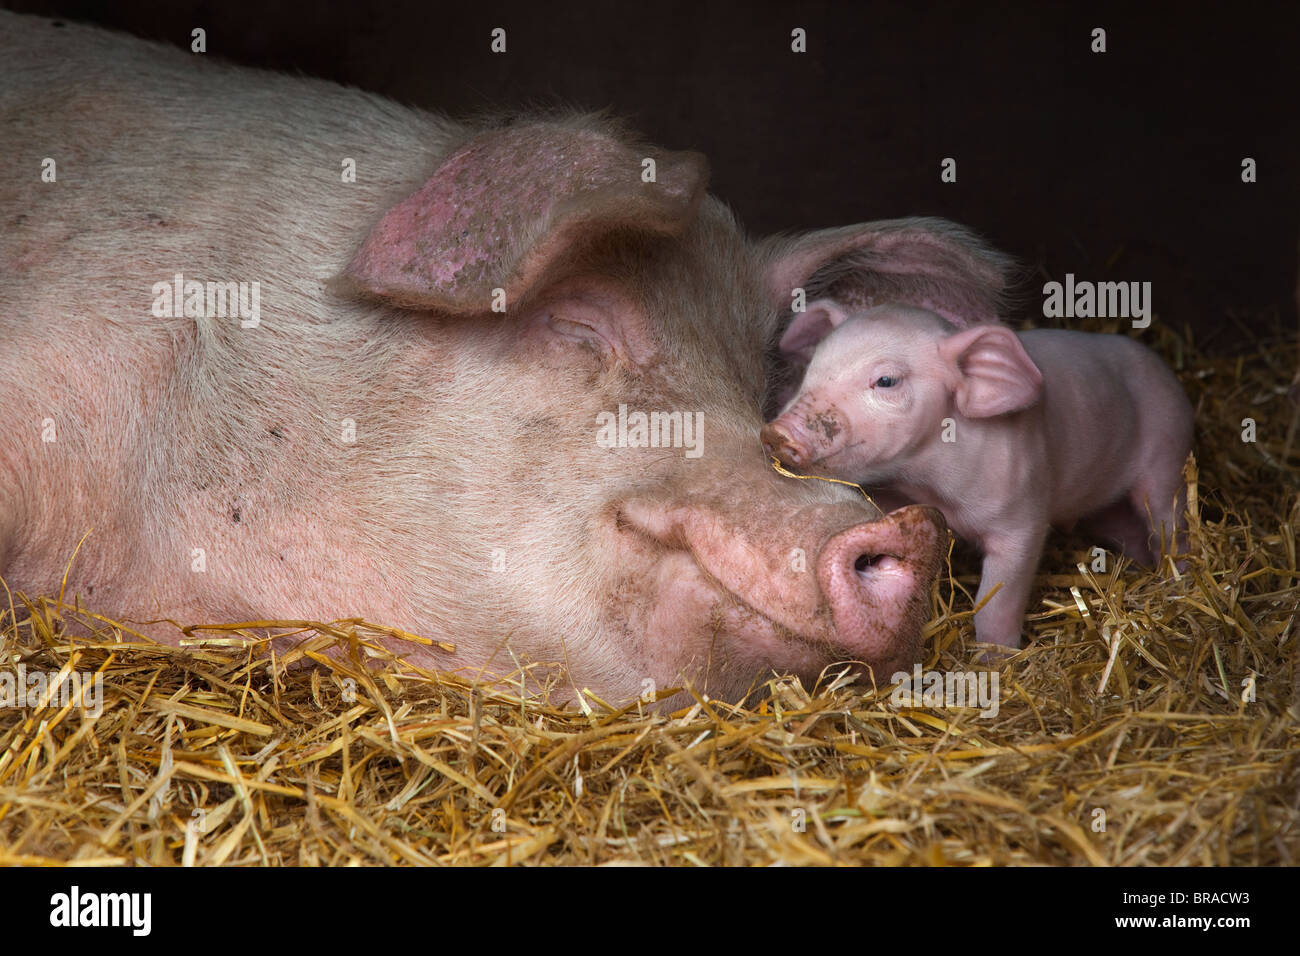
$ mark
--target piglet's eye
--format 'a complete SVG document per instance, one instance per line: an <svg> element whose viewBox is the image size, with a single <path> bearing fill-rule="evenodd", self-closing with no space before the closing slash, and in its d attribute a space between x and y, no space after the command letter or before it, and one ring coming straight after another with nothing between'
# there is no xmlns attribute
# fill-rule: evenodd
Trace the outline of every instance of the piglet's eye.
<svg viewBox="0 0 1300 956"><path fill-rule="evenodd" d="M898 381L898 377L886 376L881 376L874 382L872 387L890 388L896 385Z"/></svg>

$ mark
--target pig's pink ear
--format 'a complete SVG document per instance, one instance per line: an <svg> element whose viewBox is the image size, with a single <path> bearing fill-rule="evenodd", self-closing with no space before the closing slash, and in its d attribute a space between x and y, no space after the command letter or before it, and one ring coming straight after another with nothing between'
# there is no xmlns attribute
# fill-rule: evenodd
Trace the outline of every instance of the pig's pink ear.
<svg viewBox="0 0 1300 956"><path fill-rule="evenodd" d="M637 148L588 121L577 119L567 122L537 122L481 133L450 154L418 190L389 210L373 228L343 273L345 285L405 306L461 313L489 312L496 289L505 289L507 308L515 303L578 243L617 230L656 235L678 235L692 222L705 190L708 166L702 155ZM642 181L647 159L654 162L654 182Z"/></svg>
<svg viewBox="0 0 1300 956"><path fill-rule="evenodd" d="M999 321L1014 262L961 226L939 218L912 218L866 223L769 241L764 249L766 287L776 308L789 309L795 288L803 288L808 299L828 296L856 308L868 308L888 301L934 310L959 328Z"/></svg>
<svg viewBox="0 0 1300 956"><path fill-rule="evenodd" d="M837 303L827 298L807 304L805 311L796 313L780 341L779 350L789 358L808 364L821 341L836 327L845 321L849 315Z"/></svg>
<svg viewBox="0 0 1300 956"><path fill-rule="evenodd" d="M1021 410L1035 404L1042 395L1042 373L1026 352L1017 335L1006 327L993 325L970 328L947 337L939 345L940 357L953 373L955 403L959 413L968 418L986 418Z"/></svg>

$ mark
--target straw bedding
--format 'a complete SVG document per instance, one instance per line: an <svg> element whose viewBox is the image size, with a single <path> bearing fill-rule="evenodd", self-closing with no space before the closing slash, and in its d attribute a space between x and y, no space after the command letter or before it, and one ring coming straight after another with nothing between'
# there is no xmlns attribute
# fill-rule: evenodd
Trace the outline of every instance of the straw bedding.
<svg viewBox="0 0 1300 956"><path fill-rule="evenodd" d="M281 655L233 630L194 629L185 648L151 645L69 599L15 595L0 624L0 668L102 673L105 698L97 717L70 704L0 708L0 863L120 865L485 864L1295 864L1300 861L1300 685L1296 666L1300 596L1295 530L1300 520L1300 403L1294 334L1279 331L1253 342L1253 355L1212 358L1158 321L1147 334L1177 370L1197 409L1196 459L1188 464L1191 560L1187 572L1144 570L1113 559L1094 572L1091 541L1055 536L1042 564L1026 627L1033 640L1012 660L988 667L999 675L997 715L902 698L827 674L818 688L770 674L739 707L702 698L670 715L585 697L583 707L558 710L452 676L415 671L378 646L383 631L355 621L299 627L293 651ZM973 658L972 601L979 566L961 548L937 586L925 669L968 672ZM94 637L67 637L64 624L75 618L93 626ZM1257 441L1241 440L1247 417L1256 421Z"/></svg>

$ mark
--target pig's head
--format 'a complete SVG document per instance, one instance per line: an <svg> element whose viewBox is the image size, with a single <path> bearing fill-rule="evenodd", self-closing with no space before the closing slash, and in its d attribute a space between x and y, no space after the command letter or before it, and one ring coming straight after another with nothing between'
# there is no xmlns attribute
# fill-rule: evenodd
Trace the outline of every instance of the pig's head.
<svg viewBox="0 0 1300 956"><path fill-rule="evenodd" d="M393 500L391 481L417 487L427 510L410 515L392 506L373 515L386 543L421 549L412 567L392 572L410 595L411 620L440 622L458 638L458 655L431 658L441 668L469 666L500 674L527 660L565 663L564 694L587 687L612 700L690 680L704 693L735 698L774 670L814 678L833 661L855 661L881 681L915 661L946 536L939 513L914 506L886 516L840 485L784 479L772 469L758 438L767 383L763 356L793 284L869 243L872 225L808 236L755 250L723 205L706 196L703 158L642 147L608 126L578 119L510 126L472 136L374 227L344 274L351 291L382 300L383 323L413 330L375 390L405 425L368 453L375 486L356 500Z"/></svg>
<svg viewBox="0 0 1300 956"><path fill-rule="evenodd" d="M865 483L885 483L906 477L916 456L939 444L944 419L954 415L969 419L992 417L1027 408L1040 398L1042 378L1014 332L1002 325L978 325L961 331L933 311L888 304L851 315L832 300L817 300L794 319L781 342L784 349L799 348L811 340L817 343L798 393L780 415L762 429L764 446L787 465L822 474L846 477Z"/></svg>

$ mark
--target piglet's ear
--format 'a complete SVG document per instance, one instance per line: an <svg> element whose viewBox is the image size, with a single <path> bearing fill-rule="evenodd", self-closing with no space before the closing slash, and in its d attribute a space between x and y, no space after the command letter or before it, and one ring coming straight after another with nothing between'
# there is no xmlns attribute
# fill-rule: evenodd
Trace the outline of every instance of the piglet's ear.
<svg viewBox="0 0 1300 956"><path fill-rule="evenodd" d="M1005 326L975 326L949 336L942 341L939 348L941 358L954 374L954 395L958 412L966 418L986 418L1018 411L1031 406L1040 399L1042 391L1042 374L1026 352L1017 335Z"/></svg>
<svg viewBox="0 0 1300 956"><path fill-rule="evenodd" d="M580 244L617 230L652 235L680 235L693 221L707 181L707 164L700 154L659 151L631 144L591 120L576 119L565 122L533 122L478 134L448 156L419 189L389 210L373 228L343 273L344 285L400 305L459 313L489 312L494 289L505 289L508 307L541 284L553 266L566 262ZM655 162L654 182L643 181L647 158Z"/></svg>
<svg viewBox="0 0 1300 956"><path fill-rule="evenodd" d="M813 354L820 343L833 329L843 323L849 316L835 301L828 299L819 299L807 305L805 311L794 314L792 321L780 341L779 347L783 355L806 364L810 362Z"/></svg>

